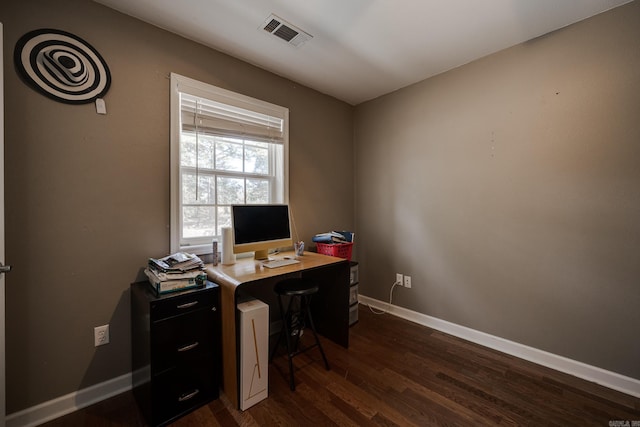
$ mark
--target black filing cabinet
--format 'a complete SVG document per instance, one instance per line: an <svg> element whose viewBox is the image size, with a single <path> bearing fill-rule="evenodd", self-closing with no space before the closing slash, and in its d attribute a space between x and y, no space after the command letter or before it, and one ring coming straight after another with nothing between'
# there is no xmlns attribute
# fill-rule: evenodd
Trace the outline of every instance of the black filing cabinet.
<svg viewBox="0 0 640 427"><path fill-rule="evenodd" d="M148 423L153 426L165 425L206 403L218 398L221 371L219 287L208 281L206 287L158 296L147 282L133 283L131 289L132 345L133 387L134 396Z"/></svg>

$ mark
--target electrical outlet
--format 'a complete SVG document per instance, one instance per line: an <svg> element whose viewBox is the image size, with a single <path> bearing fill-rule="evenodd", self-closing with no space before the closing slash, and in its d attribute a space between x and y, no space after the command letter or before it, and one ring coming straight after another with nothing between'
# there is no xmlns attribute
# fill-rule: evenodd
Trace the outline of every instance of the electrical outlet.
<svg viewBox="0 0 640 427"><path fill-rule="evenodd" d="M401 286L403 286L403 275L399 273L396 273L396 283Z"/></svg>
<svg viewBox="0 0 640 427"><path fill-rule="evenodd" d="M94 327L94 345L95 347L107 344L109 343L109 324L101 326Z"/></svg>
<svg viewBox="0 0 640 427"><path fill-rule="evenodd" d="M405 275L404 278L404 287L409 288L411 288L411 276Z"/></svg>

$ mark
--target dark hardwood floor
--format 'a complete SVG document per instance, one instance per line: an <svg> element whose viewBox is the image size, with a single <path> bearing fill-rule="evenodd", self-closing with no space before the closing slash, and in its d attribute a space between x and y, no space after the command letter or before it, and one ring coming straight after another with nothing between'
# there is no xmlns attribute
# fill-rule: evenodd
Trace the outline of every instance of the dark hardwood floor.
<svg viewBox="0 0 640 427"><path fill-rule="evenodd" d="M332 369L326 372L316 349L295 358L297 390L289 391L285 356L275 358L269 369L270 397L244 412L231 408L226 395L175 422L173 426L345 426L473 426L480 425L609 426L611 421L629 421L630 426L640 422L640 399L636 398L482 347L390 315L374 315L365 306L360 306L358 323L351 328L349 351L326 340L322 341ZM44 424L48 427L73 426L138 426L144 424L130 391L92 406Z"/></svg>

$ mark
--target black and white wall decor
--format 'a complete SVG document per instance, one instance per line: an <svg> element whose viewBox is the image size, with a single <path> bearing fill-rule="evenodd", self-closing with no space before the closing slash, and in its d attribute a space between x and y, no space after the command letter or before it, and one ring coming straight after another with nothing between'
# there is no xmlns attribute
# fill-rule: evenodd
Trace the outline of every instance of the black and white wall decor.
<svg viewBox="0 0 640 427"><path fill-rule="evenodd" d="M111 78L108 66L97 50L85 41L74 35L64 31L52 29L39 29L30 32L21 37L16 44L14 55L15 65L25 82L43 94L57 101L72 104L79 104L90 103L104 96L111 84Z"/></svg>

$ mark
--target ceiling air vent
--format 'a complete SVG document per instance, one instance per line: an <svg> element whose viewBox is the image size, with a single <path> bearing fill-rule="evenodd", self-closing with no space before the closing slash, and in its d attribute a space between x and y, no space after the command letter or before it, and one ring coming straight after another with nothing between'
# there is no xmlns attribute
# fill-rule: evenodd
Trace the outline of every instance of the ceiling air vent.
<svg viewBox="0 0 640 427"><path fill-rule="evenodd" d="M296 47L301 45L313 37L309 34L282 19L277 16L272 14L266 19L261 27L262 29L288 43Z"/></svg>

